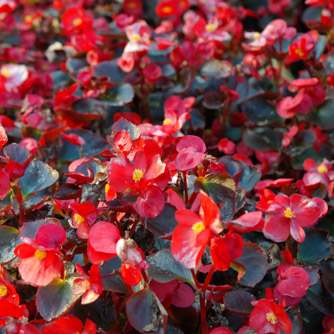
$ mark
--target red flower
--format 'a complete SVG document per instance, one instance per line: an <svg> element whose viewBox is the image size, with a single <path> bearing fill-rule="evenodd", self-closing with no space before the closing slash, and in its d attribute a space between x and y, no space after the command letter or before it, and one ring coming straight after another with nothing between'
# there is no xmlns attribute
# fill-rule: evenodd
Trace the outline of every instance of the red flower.
<svg viewBox="0 0 334 334"><path fill-rule="evenodd" d="M14 286L8 282L3 278L0 278L0 300L3 299L5 299L11 303L12 303L18 306L20 302L19 296L16 291Z"/></svg>
<svg viewBox="0 0 334 334"><path fill-rule="evenodd" d="M4 172L0 167L0 200L4 199L7 195L9 192L11 188L10 180L9 177L6 172Z"/></svg>
<svg viewBox="0 0 334 334"><path fill-rule="evenodd" d="M332 163L326 160L321 163L322 164L317 165L313 159L310 158L305 160L303 165L304 169L308 172L304 174L303 181L305 185L306 186L314 186L319 184L320 183L324 184L327 188L329 186L330 182L334 180L334 172L332 169Z"/></svg>
<svg viewBox="0 0 334 334"><path fill-rule="evenodd" d="M307 32L296 38L289 48L289 54L287 59L289 62L293 62L302 59L308 59L309 57L310 52L314 49L318 41L319 37L319 33L315 30L312 30Z"/></svg>
<svg viewBox="0 0 334 334"><path fill-rule="evenodd" d="M164 105L165 117L161 130L168 134L172 134L170 133L176 134L182 128L186 121L190 117L189 113L195 101L195 97L189 97L183 100L178 96L171 96L166 100Z"/></svg>
<svg viewBox="0 0 334 334"><path fill-rule="evenodd" d="M171 249L174 257L187 268L191 269L197 267L198 264L210 239L222 231L223 227L221 223L221 219L219 209L215 202L205 193L201 191L200 195L201 199L201 204L199 212L199 215L190 210L185 209L176 211L175 217L179 224L175 229L173 235Z"/></svg>
<svg viewBox="0 0 334 334"><path fill-rule="evenodd" d="M160 66L156 65L149 65L144 68L143 73L147 82L153 84L157 83L162 74L162 70Z"/></svg>
<svg viewBox="0 0 334 334"><path fill-rule="evenodd" d="M136 211L145 218L152 218L158 215L163 209L165 202L165 195L160 188L164 188L167 184L169 179L169 173L164 162L163 164L159 154L148 155L149 153L145 154L144 151L137 151L133 159L133 163L124 158L112 158L109 163L108 172L109 184L111 188L117 192L123 192L129 188L139 193L139 196L134 204Z"/></svg>
<svg viewBox="0 0 334 334"><path fill-rule="evenodd" d="M29 238L23 237L24 243L17 246L14 252L17 257L21 258L19 265L19 271L23 280L29 284L35 286L44 286L49 284L59 275L63 268L63 263L61 259L59 250L61 245L66 241L66 234L63 228L59 225L52 223L46 223L37 230L35 237L35 240Z"/></svg>
<svg viewBox="0 0 334 334"><path fill-rule="evenodd" d="M56 319L48 324L43 326L42 331L43 334L74 334L72 333L79 334L96 334L96 325L89 319L86 320L86 323L84 329L82 322L77 318L71 315L68 315L61 318Z"/></svg>
<svg viewBox="0 0 334 334"><path fill-rule="evenodd" d="M229 233L222 237L211 238L210 248L210 252L215 269L220 271L224 271L230 269L231 262L235 260L241 256L243 251L243 241L242 236L236 233L232 234L233 233Z"/></svg>
<svg viewBox="0 0 334 334"><path fill-rule="evenodd" d="M77 228L76 232L79 238L84 239L88 239L89 230L91 225L95 222L98 216L98 212L95 206L88 202L84 202L79 204L77 203L71 203L70 208L72 211L72 223L73 227Z"/></svg>
<svg viewBox="0 0 334 334"><path fill-rule="evenodd" d="M139 284L142 278L141 271L135 266L130 264L124 263L122 263L120 271L121 276L123 280L127 285L131 286L135 286Z"/></svg>
<svg viewBox="0 0 334 334"><path fill-rule="evenodd" d="M292 329L291 321L290 320L282 305L276 304L274 300L265 298L257 301L253 301L252 303L255 307L252 311L250 315L249 325L255 330L257 334L278 334L282 331L287 334L291 333Z"/></svg>
<svg viewBox="0 0 334 334"><path fill-rule="evenodd" d="M209 333L212 334L232 334L234 333L230 330L226 328L222 327L217 327L219 328L216 328Z"/></svg>
<svg viewBox="0 0 334 334"><path fill-rule="evenodd" d="M233 154L235 151L235 146L234 142L231 141L226 138L224 138L220 140L218 144L218 150L221 152L223 152L228 155L229 154Z"/></svg>
<svg viewBox="0 0 334 334"><path fill-rule="evenodd" d="M310 285L310 279L309 275L306 270L298 266L280 265L277 270L279 277L279 281L274 290L274 295L277 300L281 302L284 300L287 307L296 305L300 302L302 298L306 293Z"/></svg>
<svg viewBox="0 0 334 334"><path fill-rule="evenodd" d="M89 277L85 272L81 265L78 262L76 268L79 274L83 276L83 278L79 278L74 280L72 292L74 294L82 294L82 304L88 304L93 302L99 297L103 290L103 285L98 265L97 264L93 264L90 270Z"/></svg>
<svg viewBox="0 0 334 334"><path fill-rule="evenodd" d="M285 39L290 39L294 37L296 33L296 28L292 27L287 27L287 22L282 19L277 19L272 21L265 27L266 28L262 31L261 35L266 38L267 44L272 45L276 43L277 41Z"/></svg>
<svg viewBox="0 0 334 334"><path fill-rule="evenodd" d="M328 208L326 202L319 198L310 199L298 194L294 194L289 197L285 195L279 195L274 198L267 209L263 231L264 235L268 238L276 242L281 242L286 241L290 234L298 242L303 242L305 238L305 233L303 228L308 228L314 226L320 217L327 213Z"/></svg>
<svg viewBox="0 0 334 334"><path fill-rule="evenodd" d="M332 316L326 316L323 318L322 325L326 330L326 331L321 334L332 334L334 331L334 317Z"/></svg>
<svg viewBox="0 0 334 334"><path fill-rule="evenodd" d="M176 149L179 153L178 154L175 161L177 170L184 171L189 170L198 166L205 158L206 146L204 142L201 138L192 135L188 135L183 137L177 144Z"/></svg>
<svg viewBox="0 0 334 334"><path fill-rule="evenodd" d="M194 292L190 286L176 279L166 283L162 283L152 280L150 283L150 287L154 292L161 302L166 309L173 305L180 308L184 308L189 307L194 303L195 297Z"/></svg>
<svg viewBox="0 0 334 334"><path fill-rule="evenodd" d="M156 8L156 13L159 18L164 18L172 16L178 16L180 15L191 6L189 0L183 0L179 1L175 0L163 0L158 3L158 4Z"/></svg>
<svg viewBox="0 0 334 334"><path fill-rule="evenodd" d="M90 28L93 23L93 19L92 15L88 15L85 10L81 7L70 7L64 14L62 20L62 26L64 30L64 33L69 34L76 33L86 28Z"/></svg>
<svg viewBox="0 0 334 334"><path fill-rule="evenodd" d="M25 305L18 306L18 305L12 303L6 299L4 298L0 298L0 329L7 322L7 318L14 318L18 319L24 316L27 316L27 313Z"/></svg>
<svg viewBox="0 0 334 334"><path fill-rule="evenodd" d="M117 227L109 222L104 221L100 221L93 225L90 231L88 241L88 255L92 263L98 263L112 258L117 256L116 249L117 242L120 238L120 233Z"/></svg>
<svg viewBox="0 0 334 334"><path fill-rule="evenodd" d="M277 114L283 118L290 118L296 115L297 114L303 114L307 113L311 110L312 106L312 101L311 97L303 92L299 92L295 97L286 97L281 100L277 105Z"/></svg>
<svg viewBox="0 0 334 334"><path fill-rule="evenodd" d="M124 49L124 53L135 52L147 50L150 43L150 39L152 34L152 31L145 21L140 20L129 26L125 29L125 32L129 41L125 47Z"/></svg>
<svg viewBox="0 0 334 334"><path fill-rule="evenodd" d="M0 124L0 151L2 147L7 143L8 139L5 128Z"/></svg>

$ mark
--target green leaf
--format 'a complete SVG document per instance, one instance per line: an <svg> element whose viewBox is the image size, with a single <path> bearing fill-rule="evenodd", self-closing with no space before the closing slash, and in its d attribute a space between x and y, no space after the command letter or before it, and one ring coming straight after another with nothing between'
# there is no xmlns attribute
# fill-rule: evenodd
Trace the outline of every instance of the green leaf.
<svg viewBox="0 0 334 334"><path fill-rule="evenodd" d="M103 117L104 115L104 110L99 101L89 98L87 99L83 99L79 100L73 104L73 108L69 110L66 110L66 115L71 118L78 121L79 122L89 122Z"/></svg>
<svg viewBox="0 0 334 334"><path fill-rule="evenodd" d="M49 321L61 315L67 311L82 295L73 295L72 293L73 281L80 276L73 276L63 279L57 279L52 282L47 286L39 287L36 296L36 300L37 308L43 319Z"/></svg>
<svg viewBox="0 0 334 334"><path fill-rule="evenodd" d="M81 188L78 186L73 184L67 183L63 184L65 185L60 186L54 195L55 200L56 199L63 200L67 200L72 199L79 198L81 194Z"/></svg>
<svg viewBox="0 0 334 334"><path fill-rule="evenodd" d="M196 179L195 184L195 188L198 192L201 189L205 191L217 204L224 204L220 209L222 220L225 221L233 219L235 211L236 189L236 185L233 179L226 175L221 174L219 175L210 176L206 178L200 177Z"/></svg>
<svg viewBox="0 0 334 334"><path fill-rule="evenodd" d="M312 304L312 306L321 312L327 315L334 315L334 299L324 288L320 281L319 283L312 287L311 287L307 290L306 297L308 301Z"/></svg>
<svg viewBox="0 0 334 334"><path fill-rule="evenodd" d="M325 288L334 298L334 273L324 273L322 276L322 281Z"/></svg>
<svg viewBox="0 0 334 334"><path fill-rule="evenodd" d="M4 148L4 152L6 156L10 161L14 161L19 163L23 165L29 159L31 155L29 151L23 146L16 143L11 143L13 144L10 144Z"/></svg>
<svg viewBox="0 0 334 334"><path fill-rule="evenodd" d="M280 148L281 143L280 134L276 131L267 127L259 127L254 129L247 129L243 135L243 139L247 144L252 149L260 151L277 150Z"/></svg>
<svg viewBox="0 0 334 334"><path fill-rule="evenodd" d="M146 259L150 266L149 266L148 270L151 277L155 280L161 283L169 282L175 279L180 279L185 281L193 285L194 283L192 275L190 270L182 266L178 261L174 259L173 255L171 253L170 249L163 249L147 257Z"/></svg>
<svg viewBox="0 0 334 334"><path fill-rule="evenodd" d="M254 307L251 303L253 301L257 299L250 293L246 291L240 290L237 291L229 291L225 293L224 298L224 303L227 309L232 312L235 313L239 314L246 315L250 314Z"/></svg>
<svg viewBox="0 0 334 334"><path fill-rule="evenodd" d="M57 181L59 177L59 173L55 170L45 163L39 160L32 160L26 170L24 176L20 177L19 181L23 195L26 196L29 194L40 191L52 185Z"/></svg>
<svg viewBox="0 0 334 334"><path fill-rule="evenodd" d="M310 121L315 123L321 127L323 129L329 130L334 128L334 119L333 115L334 105L334 100L332 99L328 99L321 105L319 107L318 111L315 113L311 113L310 116Z"/></svg>
<svg viewBox="0 0 334 334"><path fill-rule="evenodd" d="M262 175L260 169L254 166L250 165L241 164L243 168L240 177L238 181L238 185L237 189L243 189L247 192L253 189L256 184L260 181Z"/></svg>
<svg viewBox="0 0 334 334"><path fill-rule="evenodd" d="M132 101L134 97L134 91L133 87L129 84L121 84L123 85L116 86L106 91L106 98L110 106L123 106L128 103Z"/></svg>
<svg viewBox="0 0 334 334"><path fill-rule="evenodd" d="M257 123L267 121L271 121L279 119L277 112L275 107L271 101L277 97L278 93L268 93L270 92L256 95L242 102L240 105L241 110L249 120Z"/></svg>
<svg viewBox="0 0 334 334"><path fill-rule="evenodd" d="M138 139L140 137L141 133L140 129L136 125L129 121L123 118L120 118L117 122L113 124L112 129L112 134L115 134L120 131L123 130L127 131L130 135L131 139L134 140Z"/></svg>
<svg viewBox="0 0 334 334"><path fill-rule="evenodd" d="M253 287L262 280L266 273L268 268L268 262L266 252L260 247L253 243L249 242L245 242L243 252L241 257L237 259L236 264L240 264L245 270L238 269L238 280L240 284L246 286Z"/></svg>
<svg viewBox="0 0 334 334"><path fill-rule="evenodd" d="M105 61L100 63L94 67L94 75L98 77L108 76L110 80L110 82L115 83L123 83L124 79L127 74L121 70L117 64L117 60L114 60L110 61Z"/></svg>
<svg viewBox="0 0 334 334"><path fill-rule="evenodd" d="M114 275L107 277L102 278L104 290L114 292L118 292L126 294L129 294L129 291L119 273L115 273ZM104 276L109 275L115 272L120 270L121 264L122 262L119 257L115 257L111 259L106 261L99 265L100 272L101 276Z"/></svg>
<svg viewBox="0 0 334 334"><path fill-rule="evenodd" d="M299 307L289 307L286 312L287 312L288 315L292 325L292 330L291 334L299 334L302 332L303 326L303 320L302 315L300 311Z"/></svg>
<svg viewBox="0 0 334 334"><path fill-rule="evenodd" d="M331 257L332 255L331 243L328 239L329 233L326 231L318 229L313 229L306 232L306 236L304 242L298 245L298 257L297 255L298 260L304 262L308 264L314 264L324 259Z"/></svg>
<svg viewBox="0 0 334 334"><path fill-rule="evenodd" d="M88 158L98 154L104 150L110 148L106 141L99 136L95 134L90 131L82 129L73 129L64 131L67 134L75 134L81 137L86 141L82 148L84 156ZM68 141L64 141L59 151L58 161L62 162L63 161L73 161L80 158L80 147L72 144Z"/></svg>
<svg viewBox="0 0 334 334"><path fill-rule="evenodd" d="M163 211L156 217L151 219L147 219L146 224L147 228L154 234L159 237L166 237L171 235L178 224L175 218L175 214L176 210L172 205L166 204L164 207Z"/></svg>
<svg viewBox="0 0 334 334"><path fill-rule="evenodd" d="M164 334L167 326L168 315L166 311L152 290L148 288L146 288L137 292L130 297L127 303L126 307L128 319L131 324L138 332L148 334Z"/></svg>
<svg viewBox="0 0 334 334"><path fill-rule="evenodd" d="M13 259L15 258L14 250L18 244L20 244L21 240L20 242L19 232L16 228L9 226L0 226L0 264L8 263L9 262Z"/></svg>

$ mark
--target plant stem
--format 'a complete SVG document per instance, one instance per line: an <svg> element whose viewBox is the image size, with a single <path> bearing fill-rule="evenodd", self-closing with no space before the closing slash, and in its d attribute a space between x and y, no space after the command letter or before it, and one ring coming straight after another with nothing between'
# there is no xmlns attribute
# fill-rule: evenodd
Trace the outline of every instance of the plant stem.
<svg viewBox="0 0 334 334"><path fill-rule="evenodd" d="M203 285L200 291L200 300L201 316L201 320L202 334L207 334L208 332L208 330L206 318L206 291L213 275L215 270L214 264L213 266L212 264L208 274L207 275Z"/></svg>
<svg viewBox="0 0 334 334"><path fill-rule="evenodd" d="M188 195L187 179L187 172L185 171L181 172L183 173L184 186L185 202L186 207L187 205L189 200Z"/></svg>

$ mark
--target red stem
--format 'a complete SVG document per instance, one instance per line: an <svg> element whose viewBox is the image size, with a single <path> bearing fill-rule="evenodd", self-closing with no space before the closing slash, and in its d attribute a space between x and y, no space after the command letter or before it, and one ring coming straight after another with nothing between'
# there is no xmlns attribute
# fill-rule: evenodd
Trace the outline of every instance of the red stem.
<svg viewBox="0 0 334 334"><path fill-rule="evenodd" d="M185 205L187 206L189 200L188 195L187 180L187 172L185 171L183 171L184 188L185 198Z"/></svg>

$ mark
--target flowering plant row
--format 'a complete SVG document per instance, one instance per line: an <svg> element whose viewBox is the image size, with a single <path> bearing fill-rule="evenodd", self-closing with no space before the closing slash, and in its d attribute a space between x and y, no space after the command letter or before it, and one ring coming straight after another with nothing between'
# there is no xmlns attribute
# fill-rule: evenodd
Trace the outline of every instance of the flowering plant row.
<svg viewBox="0 0 334 334"><path fill-rule="evenodd" d="M176 333L229 334L330 333L334 332L334 301L333 222L334 190L333 151L334 139L334 0L264 0L248 1L194 0L124 1L58 0L48 1L2 0L0 4L0 223L0 333L17 334Z"/></svg>

